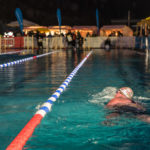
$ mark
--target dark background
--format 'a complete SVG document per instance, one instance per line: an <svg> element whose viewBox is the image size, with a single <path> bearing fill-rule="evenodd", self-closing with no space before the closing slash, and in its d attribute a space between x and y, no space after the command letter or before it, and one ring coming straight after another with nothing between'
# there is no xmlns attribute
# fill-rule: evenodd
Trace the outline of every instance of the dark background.
<svg viewBox="0 0 150 150"><path fill-rule="evenodd" d="M62 25L96 25L96 17L95 12L97 7L99 10L99 18L100 26L105 25L111 24L111 20L114 19L128 19L128 12L130 9L130 16L131 20L133 19L137 19L139 20L148 17L150 14L150 9L149 0L43 0L39 1L35 0L0 0L0 21L4 23L8 23L12 21L16 21L15 13L14 12L17 7L21 9L23 16L23 18L36 23L40 25L50 26L51 25L58 25L57 17L56 16L56 12L57 8L61 8L62 21Z"/></svg>

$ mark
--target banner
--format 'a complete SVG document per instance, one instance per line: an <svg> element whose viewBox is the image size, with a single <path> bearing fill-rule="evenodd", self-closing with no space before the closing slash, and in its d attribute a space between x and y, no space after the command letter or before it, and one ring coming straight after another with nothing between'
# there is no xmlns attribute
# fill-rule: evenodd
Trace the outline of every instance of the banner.
<svg viewBox="0 0 150 150"><path fill-rule="evenodd" d="M96 20L98 31L97 31L99 35L99 12L97 8L96 10Z"/></svg>
<svg viewBox="0 0 150 150"><path fill-rule="evenodd" d="M21 8L16 8L15 13L15 15L19 24L21 32L23 33L23 18L22 13L20 9Z"/></svg>
<svg viewBox="0 0 150 150"><path fill-rule="evenodd" d="M58 23L60 30L60 34L61 32L61 12L59 8L57 8L57 15Z"/></svg>

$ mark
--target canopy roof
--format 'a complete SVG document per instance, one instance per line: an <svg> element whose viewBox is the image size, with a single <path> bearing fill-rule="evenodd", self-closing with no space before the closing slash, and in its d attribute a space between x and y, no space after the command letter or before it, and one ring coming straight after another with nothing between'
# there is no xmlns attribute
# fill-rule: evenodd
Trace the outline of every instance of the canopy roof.
<svg viewBox="0 0 150 150"><path fill-rule="evenodd" d="M80 29L85 30L83 29L87 30L88 29L97 30L97 26L73 26L72 29Z"/></svg>
<svg viewBox="0 0 150 150"><path fill-rule="evenodd" d="M125 25L107 25L103 26L100 30L100 35L105 36L109 36L113 34L118 35L117 31L118 32L119 32L123 34L125 36L132 36L133 35L133 31L129 26Z"/></svg>
<svg viewBox="0 0 150 150"><path fill-rule="evenodd" d="M69 29L67 30L71 29L71 26L69 26L65 25L67 26L62 26L61 25L61 29ZM47 28L52 29L59 29L60 27L58 26L50 26Z"/></svg>
<svg viewBox="0 0 150 150"><path fill-rule="evenodd" d="M137 23L137 26L145 25L146 24L150 25L150 17L146 17L148 18L143 19Z"/></svg>
<svg viewBox="0 0 150 150"><path fill-rule="evenodd" d="M39 25L31 21L25 20L27 19L23 19L23 26L26 27L33 26L37 26ZM14 27L19 27L19 25L18 21L13 21L9 23L8 22L7 26Z"/></svg>
<svg viewBox="0 0 150 150"><path fill-rule="evenodd" d="M110 29L108 30L115 29L122 29L128 26L124 25L105 25L100 29L103 30L107 30Z"/></svg>

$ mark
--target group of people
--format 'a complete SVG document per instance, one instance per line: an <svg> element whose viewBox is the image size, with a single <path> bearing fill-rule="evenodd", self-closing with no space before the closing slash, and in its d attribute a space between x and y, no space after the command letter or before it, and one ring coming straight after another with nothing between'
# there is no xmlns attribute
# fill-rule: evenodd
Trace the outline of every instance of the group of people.
<svg viewBox="0 0 150 150"><path fill-rule="evenodd" d="M119 31L113 31L113 33L112 31L110 35L109 33L109 37L111 36L115 36L119 37L124 35Z"/></svg>
<svg viewBox="0 0 150 150"><path fill-rule="evenodd" d="M70 31L66 34L66 39L68 43L68 46L76 49L82 49L83 42L83 38L80 33L81 32L77 32L77 34L73 33Z"/></svg>
<svg viewBox="0 0 150 150"><path fill-rule="evenodd" d="M133 101L132 97L133 99L133 90L129 87L123 87L119 89L116 93L113 99L112 99L107 103L106 108L112 111L111 112L111 113L105 117L108 119L109 119L120 116L121 115L125 115L134 117L148 123L150 123L150 115L148 115L146 108L141 104L134 101Z"/></svg>

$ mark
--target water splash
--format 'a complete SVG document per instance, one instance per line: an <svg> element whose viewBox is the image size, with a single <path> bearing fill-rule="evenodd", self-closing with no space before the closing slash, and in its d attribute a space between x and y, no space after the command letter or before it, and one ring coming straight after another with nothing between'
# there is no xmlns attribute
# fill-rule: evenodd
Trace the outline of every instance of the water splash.
<svg viewBox="0 0 150 150"><path fill-rule="evenodd" d="M150 100L150 98L148 97L136 96L132 97L136 100L136 99L139 100Z"/></svg>
<svg viewBox="0 0 150 150"><path fill-rule="evenodd" d="M109 100L113 98L117 90L117 88L115 87L107 87L105 88L100 92L93 95L91 100L89 100L89 102L101 105L105 105L105 103L109 101Z"/></svg>

